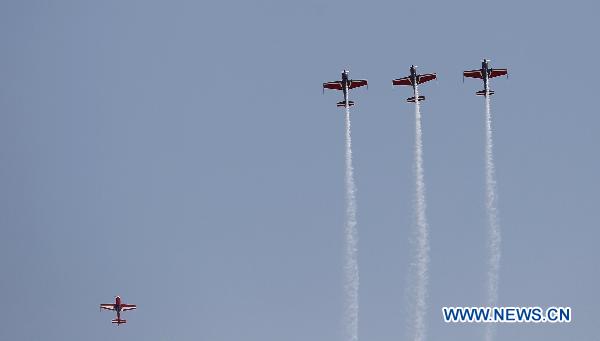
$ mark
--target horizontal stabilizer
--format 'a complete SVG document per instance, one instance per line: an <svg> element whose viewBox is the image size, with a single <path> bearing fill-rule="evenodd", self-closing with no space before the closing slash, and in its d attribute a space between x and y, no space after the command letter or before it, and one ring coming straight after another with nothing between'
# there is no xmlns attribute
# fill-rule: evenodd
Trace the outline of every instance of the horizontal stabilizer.
<svg viewBox="0 0 600 341"><path fill-rule="evenodd" d="M407 102L409 102L414 103L415 101L415 97L409 97L411 98L407 98ZM420 101L426 100L425 99L425 97L423 96L418 96L417 100Z"/></svg>
<svg viewBox="0 0 600 341"><path fill-rule="evenodd" d="M344 107L346 106L346 102L344 101L342 101L337 103L337 107ZM354 102L352 101L348 101L348 105L349 107L354 105Z"/></svg>
<svg viewBox="0 0 600 341"><path fill-rule="evenodd" d="M114 324L123 324L127 322L126 320L120 319L113 319L112 322Z"/></svg>
<svg viewBox="0 0 600 341"><path fill-rule="evenodd" d="M481 90L476 92L476 95L482 96L486 96L486 92L485 90ZM493 95L494 93L494 91L490 90L489 91L488 90L489 94L489 95Z"/></svg>

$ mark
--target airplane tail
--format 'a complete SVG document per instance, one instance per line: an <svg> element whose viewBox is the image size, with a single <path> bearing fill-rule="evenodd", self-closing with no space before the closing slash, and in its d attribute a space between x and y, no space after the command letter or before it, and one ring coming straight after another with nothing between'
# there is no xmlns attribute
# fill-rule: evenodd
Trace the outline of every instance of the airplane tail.
<svg viewBox="0 0 600 341"><path fill-rule="evenodd" d="M476 92L476 95L482 96L486 96L486 92L485 90L481 90ZM493 95L494 93L494 91L493 90L489 90L489 95Z"/></svg>
<svg viewBox="0 0 600 341"><path fill-rule="evenodd" d="M425 100L425 97L423 96L418 96L418 98L413 97L407 98L407 102L415 103L413 102L417 101L421 101Z"/></svg>
<svg viewBox="0 0 600 341"><path fill-rule="evenodd" d="M120 325L121 324L125 324L127 321L123 319L113 319L112 322L114 324Z"/></svg>
<svg viewBox="0 0 600 341"><path fill-rule="evenodd" d="M346 102L344 101L342 101L337 103L337 107L344 107L346 106ZM349 107L354 105L354 102L352 101L348 101L348 105Z"/></svg>

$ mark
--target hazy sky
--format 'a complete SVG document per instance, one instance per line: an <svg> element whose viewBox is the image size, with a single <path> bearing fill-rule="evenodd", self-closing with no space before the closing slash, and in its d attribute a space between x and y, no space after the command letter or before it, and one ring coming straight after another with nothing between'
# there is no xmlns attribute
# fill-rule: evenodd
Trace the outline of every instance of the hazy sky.
<svg viewBox="0 0 600 341"><path fill-rule="evenodd" d="M339 79L341 69L350 68L352 78L367 78L371 86L353 91L352 127L358 207L360 286L360 341L406 341L408 267L412 259L409 239L412 230L414 115L409 89L392 88L391 79L407 75L410 64L420 65L420 72L437 72L439 80L422 86L424 162L431 247L428 325L429 340L481 340L483 325L443 323L442 305L479 305L485 303L486 230L484 172L484 101L474 94L483 84L473 79L462 82L461 71L479 67L481 58L492 58L492 66L509 68L510 79L494 78L492 105L502 244L500 299L501 305L572 306L572 324L507 324L499 326L497 340L597 340L600 273L598 245L600 114L594 104L598 94L598 1L540 2L400 1L12 1L0 1L0 247L0 340L86 340L341 341L344 198L344 113L334 105L342 96L334 91L321 94L321 82ZM138 304L138 311L125 313L128 324L117 328L110 323L113 312L98 312L98 304L111 302L118 293L125 302Z"/></svg>

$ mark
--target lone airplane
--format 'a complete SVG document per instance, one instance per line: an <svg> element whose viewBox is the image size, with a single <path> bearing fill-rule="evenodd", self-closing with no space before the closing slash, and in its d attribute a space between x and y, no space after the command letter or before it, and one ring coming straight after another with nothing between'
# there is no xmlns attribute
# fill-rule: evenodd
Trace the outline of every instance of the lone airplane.
<svg viewBox="0 0 600 341"><path fill-rule="evenodd" d="M118 327L120 324L124 324L128 321L121 319L120 314L122 312L136 309L136 305L134 304L127 304L121 303L121 299L120 296L116 296L115 299L115 303L107 304L100 304L100 309L111 310L116 311L117 314L117 318L112 320L112 324L117 324Z"/></svg>
<svg viewBox="0 0 600 341"><path fill-rule="evenodd" d="M417 98L418 85L429 81L437 78L436 73L429 74L425 74L421 75L417 74L416 70L417 66L411 65L410 70L410 75L406 77L393 80L393 85L401 85L412 86L414 95L413 97L407 98L407 102L423 101L426 98L423 96L418 96Z"/></svg>
<svg viewBox="0 0 600 341"><path fill-rule="evenodd" d="M476 92L476 95L486 96L488 95L493 95L494 91L489 89L489 79L491 78L506 75L508 79L508 69L493 69L489 67L490 60L483 59L481 69L477 70L463 71L463 82L465 77L476 78L483 79L484 85L484 89Z"/></svg>
<svg viewBox="0 0 600 341"><path fill-rule="evenodd" d="M354 105L354 102L348 99L349 95L349 90L354 88L361 87L366 85L368 88L368 84L367 80L352 80L348 78L349 71L345 70L342 73L342 77L341 81L336 81L323 83L323 89L343 90L344 100L337 103L337 107L349 107Z"/></svg>

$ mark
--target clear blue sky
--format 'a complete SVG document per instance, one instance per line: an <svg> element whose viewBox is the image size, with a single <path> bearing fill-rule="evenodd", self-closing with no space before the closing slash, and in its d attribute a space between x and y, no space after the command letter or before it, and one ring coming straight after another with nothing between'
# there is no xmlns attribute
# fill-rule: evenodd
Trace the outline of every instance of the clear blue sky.
<svg viewBox="0 0 600 341"><path fill-rule="evenodd" d="M321 82L338 79L341 69L350 68L352 77L369 79L370 88L353 92L353 138L358 207L361 341L406 341L406 292L412 222L414 117L408 89L392 89L391 78L407 75L409 64L419 65L422 72L437 72L440 80L423 86L424 163L431 237L431 257L428 326L429 340L475 340L483 338L482 325L449 325L442 322L442 305L479 305L485 301L484 102L473 94L482 84L469 78L463 85L461 71L478 67L481 58L491 58L493 66L510 68L510 79L494 79L492 104L503 254L500 278L500 304L507 305L572 306L573 322L568 325L501 325L497 340L598 340L599 268L598 177L600 173L597 99L599 6L597 2L362 1L4 1L0 2L0 247L0 340L74 340L341 341L343 218L343 113L336 106L340 93L321 94ZM98 304L110 302L117 293L140 308L125 315L130 323L117 329L109 323L114 314L98 311Z"/></svg>

